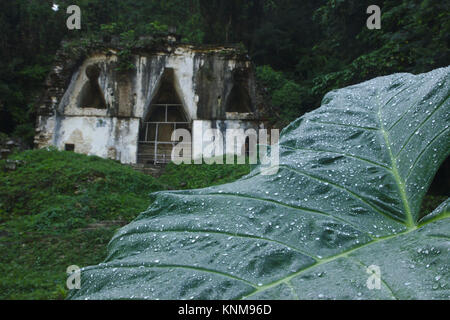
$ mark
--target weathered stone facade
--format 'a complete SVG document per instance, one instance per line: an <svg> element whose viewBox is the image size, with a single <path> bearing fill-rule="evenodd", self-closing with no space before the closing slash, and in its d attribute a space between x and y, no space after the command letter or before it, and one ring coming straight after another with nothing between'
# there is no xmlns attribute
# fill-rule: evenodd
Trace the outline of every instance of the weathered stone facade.
<svg viewBox="0 0 450 320"><path fill-rule="evenodd" d="M52 71L47 80L45 93L38 107L35 143L36 148L51 146L81 153L114 159L124 163L135 163L155 160L164 161L168 159L158 159L156 154L167 154L159 137L166 130L169 136L174 127L184 127L200 138L194 131L216 128L222 131L228 128L263 128L267 112L263 98L258 92L254 77L252 64L246 55L233 47L199 47L184 44L168 43L163 47L134 50L130 58L136 68L126 71L118 71L118 49L105 47L93 51L81 60L69 59L63 54L59 54Z"/></svg>

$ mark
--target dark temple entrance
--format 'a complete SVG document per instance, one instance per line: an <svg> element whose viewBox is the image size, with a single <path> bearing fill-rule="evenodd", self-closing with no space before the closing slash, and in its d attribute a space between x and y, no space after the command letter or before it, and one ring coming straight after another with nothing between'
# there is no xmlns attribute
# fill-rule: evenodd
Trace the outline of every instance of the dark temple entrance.
<svg viewBox="0 0 450 320"><path fill-rule="evenodd" d="M176 129L185 129L190 130L191 125L185 114L181 100L177 94L174 85L174 77L173 70L168 69L163 75L160 86L151 104L149 116L146 121L142 123L139 137L138 156L138 163L145 164L163 164L171 162L171 153L173 148L176 143L171 141L172 132Z"/></svg>

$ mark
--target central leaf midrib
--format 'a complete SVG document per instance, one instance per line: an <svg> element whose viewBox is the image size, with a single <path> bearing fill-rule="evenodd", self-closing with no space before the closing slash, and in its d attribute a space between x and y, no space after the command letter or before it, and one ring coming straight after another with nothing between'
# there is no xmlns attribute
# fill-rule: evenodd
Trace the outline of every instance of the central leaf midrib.
<svg viewBox="0 0 450 320"><path fill-rule="evenodd" d="M396 159L393 154L391 147L389 136L388 132L385 130L383 122L381 115L381 105L378 112L378 116L380 123L380 130L383 136L389 156L391 162L391 166L394 179L399 189L400 194L401 198L405 211L406 220L405 222L407 227L411 229L416 227L412 214L408 200L406 195L406 191L404 183L401 178L399 173Z"/></svg>
<svg viewBox="0 0 450 320"><path fill-rule="evenodd" d="M391 163L392 174L398 187L404 208L406 217L405 223L408 228L407 231L369 242L358 247L341 253L335 256L324 259L300 271L277 281L257 289L253 292L245 296L241 297L242 300L255 294L283 283L285 283L298 276L299 274L323 264L333 261L339 258L344 257L353 252L370 245L382 241L391 239L411 232L417 229L417 227L414 221L409 203L407 199L405 186L399 174L397 163L392 151L388 132L385 130L381 115L381 103L377 113L380 124L380 132L382 133Z"/></svg>
<svg viewBox="0 0 450 320"><path fill-rule="evenodd" d="M319 266L336 260L343 257L346 257L350 254L360 250L371 245L392 239L401 236L406 235L410 233L418 230L419 228L411 228L406 231L396 234L377 239L348 250L340 253L340 254L319 260L318 262L295 273L259 288L243 297L240 297L240 299L244 299L263 291L267 290L280 284L285 283L296 277L304 272ZM421 224L420 228L422 228L426 225L437 221L446 219L450 218L450 215L445 215L443 216L439 216L434 219Z"/></svg>

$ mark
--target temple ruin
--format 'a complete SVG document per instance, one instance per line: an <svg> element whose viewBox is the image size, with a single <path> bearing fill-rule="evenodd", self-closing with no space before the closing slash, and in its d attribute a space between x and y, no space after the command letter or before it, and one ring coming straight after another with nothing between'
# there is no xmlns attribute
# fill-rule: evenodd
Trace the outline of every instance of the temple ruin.
<svg viewBox="0 0 450 320"><path fill-rule="evenodd" d="M198 133L212 127L223 131L228 128L257 129L264 128L267 111L264 101L256 85L252 65L247 55L235 47L205 47L167 42L164 46L135 49L130 57L135 67L130 70L122 71L118 69L119 49L103 47L92 51L81 59L69 59L63 54L59 54L52 71L47 80L45 93L38 107L35 143L36 148L54 146L61 150L66 150L113 159L127 164L144 163L153 164L169 162L174 143L171 139L173 130L180 128L188 129L194 138L203 139ZM238 142L238 147L245 149L245 138Z"/></svg>

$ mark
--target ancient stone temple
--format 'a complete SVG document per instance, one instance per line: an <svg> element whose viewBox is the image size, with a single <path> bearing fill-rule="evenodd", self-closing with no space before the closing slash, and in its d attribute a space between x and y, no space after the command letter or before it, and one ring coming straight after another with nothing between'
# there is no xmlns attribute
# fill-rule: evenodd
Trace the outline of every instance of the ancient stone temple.
<svg viewBox="0 0 450 320"><path fill-rule="evenodd" d="M202 143L204 129L214 128L224 131L228 128L257 129L264 128L267 111L262 97L257 90L251 63L246 55L235 47L200 47L184 44L178 44L172 41L156 47L146 47L133 50L130 58L135 67L125 71L119 68L119 49L105 46L92 51L81 59L69 59L60 53L46 84L46 91L38 107L35 143L37 148L55 146L61 150L66 150L118 160L123 163L166 163L170 161L171 152L175 142L171 141L172 131L181 128L189 130L194 138L191 144ZM238 142L238 148L245 148L245 137Z"/></svg>

